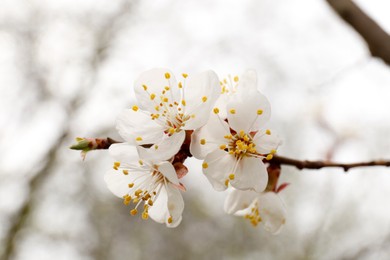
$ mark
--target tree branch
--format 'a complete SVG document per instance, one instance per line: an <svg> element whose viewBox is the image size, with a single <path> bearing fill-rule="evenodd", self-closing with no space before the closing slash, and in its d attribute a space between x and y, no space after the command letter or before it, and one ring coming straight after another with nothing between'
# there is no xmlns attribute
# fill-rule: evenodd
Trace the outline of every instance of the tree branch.
<svg viewBox="0 0 390 260"><path fill-rule="evenodd" d="M271 160L266 160L264 161L276 165L285 165L294 166L300 170L305 169L317 169L333 167L343 168L344 171L347 171L352 168L360 167L377 166L381 166L390 167L390 160L375 160L366 162L348 163L340 163L329 161L319 161L299 160L286 157L282 156L274 155ZM108 137L109 138L79 138L85 140L99 140L100 143L105 144L95 148L88 146L92 149L87 150L90 151L100 149L108 149L112 144L117 143L122 143L120 142ZM82 146L76 144L71 146L71 149L84 151Z"/></svg>
<svg viewBox="0 0 390 260"><path fill-rule="evenodd" d="M340 163L328 161L318 161L300 160L279 156L275 155L269 162L274 164L294 166L299 169L319 169L327 167L334 167L343 168L344 171L348 171L349 169L358 167L377 166L383 166L390 167L390 161L382 160L376 160L367 162L347 163Z"/></svg>
<svg viewBox="0 0 390 260"><path fill-rule="evenodd" d="M361 35L367 44L369 48L370 52L373 57L377 57L381 59L388 65L390 65L390 35L383 30L378 24L358 7L353 1L349 0L325 0L335 12L347 23Z"/></svg>

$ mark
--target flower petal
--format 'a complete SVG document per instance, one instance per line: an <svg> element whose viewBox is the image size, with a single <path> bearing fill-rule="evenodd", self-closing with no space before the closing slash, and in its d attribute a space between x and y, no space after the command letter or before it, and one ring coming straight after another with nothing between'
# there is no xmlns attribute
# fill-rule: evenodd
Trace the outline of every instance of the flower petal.
<svg viewBox="0 0 390 260"><path fill-rule="evenodd" d="M165 185L163 186L162 186L160 191L158 194L158 196L151 207L150 207L148 212L149 216L150 217L155 221L159 223L165 223L165 221L168 215L168 209L167 205L168 201L168 197Z"/></svg>
<svg viewBox="0 0 390 260"><path fill-rule="evenodd" d="M161 97L163 95L173 102L174 101L180 101L180 89L179 89L175 78L173 74L170 70L163 68L156 68L143 72L136 81L134 87L136 97L139 103L141 108L148 111L152 113L155 112L154 107L160 103ZM169 74L169 78L165 77ZM152 94L156 97L151 97ZM164 88L169 87L166 89Z"/></svg>
<svg viewBox="0 0 390 260"><path fill-rule="evenodd" d="M162 162L157 165L158 166L158 170L171 182L176 185L180 185L175 169L173 165L169 162L165 161L166 162Z"/></svg>
<svg viewBox="0 0 390 260"><path fill-rule="evenodd" d="M229 124L231 128L238 132L242 130L247 133L258 130L263 127L268 120L270 116L270 105L266 97L258 91L253 89L241 88L236 93L233 97L231 101L227 106L228 114L227 116Z"/></svg>
<svg viewBox="0 0 390 260"><path fill-rule="evenodd" d="M226 190L227 186L224 182L228 179L228 175L229 175L233 169L236 162L236 159L225 151L219 149L212 152L207 155L204 161L203 168L203 172L210 182L215 190L220 191Z"/></svg>
<svg viewBox="0 0 390 260"><path fill-rule="evenodd" d="M225 119L227 118L227 105L231 99L233 94L223 93L218 97L218 98L214 106L215 109L216 107L219 111L219 114L218 114L220 118L224 120Z"/></svg>
<svg viewBox="0 0 390 260"><path fill-rule="evenodd" d="M119 133L124 140L130 143L135 143L140 145L145 144L151 144L159 141L163 137L164 133L164 127L160 125L155 121L151 120L150 116L148 113L141 110L134 111L133 109L127 109L122 112L118 117L116 127Z"/></svg>
<svg viewBox="0 0 390 260"><path fill-rule="evenodd" d="M281 228L285 223L286 219L286 210L284 205L281 199L276 193L272 192L267 192L259 195L258 199L260 216L261 216L264 227L266 230L274 234L279 232Z"/></svg>
<svg viewBox="0 0 390 260"><path fill-rule="evenodd" d="M258 195L259 194L253 191L245 191L239 190L232 188L228 194L224 204L224 209L227 214L234 214L238 211L243 210L249 207L249 206Z"/></svg>
<svg viewBox="0 0 390 260"><path fill-rule="evenodd" d="M112 144L109 148L109 152L112 157L117 161L125 163L132 164L139 161L139 157L136 146L126 143L118 143L116 144Z"/></svg>
<svg viewBox="0 0 390 260"><path fill-rule="evenodd" d="M261 131L257 132L253 139L254 144L255 142L256 147L256 151L261 154L267 154L271 152L273 150L277 150L278 147L281 143L281 141L277 134L272 134L274 133L267 134Z"/></svg>
<svg viewBox="0 0 390 260"><path fill-rule="evenodd" d="M207 124L199 129L194 131L191 137L190 151L193 156L198 159L204 159L207 154L219 148L220 145L228 143L224 137L225 135L230 134L229 126L226 122L219 118L219 116L215 114L212 114Z"/></svg>
<svg viewBox="0 0 390 260"><path fill-rule="evenodd" d="M180 224L182 218L181 215L183 211L184 207L184 202L181 193L172 185L168 183L168 184L162 187L158 197L154 203L149 209L149 216L155 221L159 223L165 223L169 227L175 227ZM168 219L172 216L172 223L168 223Z"/></svg>
<svg viewBox="0 0 390 260"><path fill-rule="evenodd" d="M175 227L179 225L182 219L182 213L184 209L184 201L180 191L171 184L167 184L168 204L168 210L170 215L166 221L166 225L169 227ZM169 223L169 217L173 218L171 223Z"/></svg>
<svg viewBox="0 0 390 260"><path fill-rule="evenodd" d="M185 131L177 132L170 136L166 135L156 143L149 148L144 148L142 147L138 148L139 153L141 158L153 162L157 162L170 159L179 151L184 141L185 137Z"/></svg>
<svg viewBox="0 0 390 260"><path fill-rule="evenodd" d="M220 93L220 89L218 77L213 71L209 70L199 74L193 77L188 77L188 81L186 85L183 89L183 98L186 102L186 106L184 106L184 114L190 116L190 117L183 128L189 130L193 130L205 125L210 115L211 109L213 108L216 101Z"/></svg>
<svg viewBox="0 0 390 260"><path fill-rule="evenodd" d="M105 174L104 179L108 188L114 195L119 197L121 198L125 195L131 193L137 189L137 183L133 188L129 188L128 184L131 183L135 183L141 176L145 176L145 174L141 172L133 171L127 175L125 175L120 171L111 170Z"/></svg>
<svg viewBox="0 0 390 260"><path fill-rule="evenodd" d="M130 188L128 187L128 183L130 183L128 176L126 176L117 171L113 170L108 171L104 176L104 181L105 181L108 188L114 195L121 198L126 194L129 192Z"/></svg>
<svg viewBox="0 0 390 260"><path fill-rule="evenodd" d="M235 178L230 182L232 186L237 189L244 190L253 190L257 192L262 192L266 188L268 181L268 175L267 170L264 164L260 158L250 157L243 157L240 162L235 173Z"/></svg>

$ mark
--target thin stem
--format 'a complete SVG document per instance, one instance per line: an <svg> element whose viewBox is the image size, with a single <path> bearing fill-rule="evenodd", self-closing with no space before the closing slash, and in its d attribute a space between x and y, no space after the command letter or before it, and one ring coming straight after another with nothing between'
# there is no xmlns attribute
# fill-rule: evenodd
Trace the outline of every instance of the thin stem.
<svg viewBox="0 0 390 260"><path fill-rule="evenodd" d="M281 156L274 155L274 157L269 162L273 164L294 166L299 169L319 169L329 167L336 167L343 168L344 171L348 171L349 169L358 167L379 166L383 166L390 167L390 160L375 160L366 162L346 163L340 163L329 161L319 161L299 160Z"/></svg>
<svg viewBox="0 0 390 260"><path fill-rule="evenodd" d="M265 161L275 165L283 165L294 166L300 170L305 169L317 169L333 167L343 168L344 171L348 171L349 169L358 167L381 166L390 167L390 160L375 160L366 162L346 163L341 163L329 161L321 161L299 160L278 155L274 155L272 159L268 161L264 159ZM111 144L116 143L120 143L120 142L110 138L100 139L98 140L110 140L106 142L102 142L106 144L104 147L100 147L99 149L108 149ZM90 139L96 139L95 137Z"/></svg>

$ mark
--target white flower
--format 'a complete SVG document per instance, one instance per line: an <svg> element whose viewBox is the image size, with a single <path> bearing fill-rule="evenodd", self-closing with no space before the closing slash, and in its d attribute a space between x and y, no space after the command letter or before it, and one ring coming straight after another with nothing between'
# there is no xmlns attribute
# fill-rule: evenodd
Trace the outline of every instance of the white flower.
<svg viewBox="0 0 390 260"><path fill-rule="evenodd" d="M184 202L179 189L182 189L174 168L172 164L166 161L162 161L157 158L153 160L144 160L139 158L139 154L142 156L144 148L140 147L136 148L135 146L126 143L114 144L110 146L109 150L111 154L117 162L114 163L114 169L109 172L105 175L105 180L110 191L117 196L123 198L125 205L134 204L134 208L129 212L135 216L141 207L143 211L142 216L143 219L152 218L155 222L164 223L169 227L175 227L180 224L184 207Z"/></svg>
<svg viewBox="0 0 390 260"><path fill-rule="evenodd" d="M271 159L280 143L280 139L269 130L261 130L270 117L270 105L267 99L256 88L250 87L240 89L233 95L230 101L226 106L227 114L227 120L225 120L218 115L222 111L216 107L213 114L206 125L193 133L190 150L192 155L199 159L204 159L203 168L203 172L216 190L225 190L229 183L235 188L243 190L253 190L260 192L266 188L268 177L267 171L262 159ZM251 79L256 80L255 76L246 79L246 84L250 85Z"/></svg>
<svg viewBox="0 0 390 260"><path fill-rule="evenodd" d="M232 189L226 198L224 208L227 213L239 216L243 216L250 221L252 225L257 226L258 223L262 223L267 231L275 234L280 231L286 220L286 210L284 204L276 192L268 192L258 193L251 191L243 191Z"/></svg>
<svg viewBox="0 0 390 260"><path fill-rule="evenodd" d="M180 148L185 138L185 130L194 130L204 125L207 121L211 111L219 95L220 90L217 75L211 71L207 71L193 77L183 74L182 80L178 83L172 73L166 69L152 69L141 74L135 83L135 93L138 100L139 106L135 105L132 108L125 111L118 117L117 126L119 133L125 141L139 145L148 144L154 144L151 148L161 152L174 155Z"/></svg>
<svg viewBox="0 0 390 260"><path fill-rule="evenodd" d="M219 108L220 112L219 111L219 116L224 119L227 117L226 107L229 102L234 96L236 92L240 89L248 89L257 90L257 76L255 70L247 70L241 77L235 76L233 78L229 75L228 77L223 79L220 83L221 87L221 94L217 100L215 106Z"/></svg>

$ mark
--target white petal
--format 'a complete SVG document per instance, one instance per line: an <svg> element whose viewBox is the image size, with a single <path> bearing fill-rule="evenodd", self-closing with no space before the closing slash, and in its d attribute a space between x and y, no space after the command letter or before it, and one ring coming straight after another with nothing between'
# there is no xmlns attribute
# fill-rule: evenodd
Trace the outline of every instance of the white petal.
<svg viewBox="0 0 390 260"><path fill-rule="evenodd" d="M232 186L237 189L244 190L253 190L257 192L262 192L266 188L268 181L268 175L267 170L264 164L260 158L248 157L243 157L240 162L235 173L235 179L230 182Z"/></svg>
<svg viewBox="0 0 390 260"><path fill-rule="evenodd" d="M224 204L224 209L227 214L233 214L237 212L238 211L243 210L249 207L249 206L258 195L258 193L251 191L245 191L239 190L232 188L228 194Z"/></svg>
<svg viewBox="0 0 390 260"><path fill-rule="evenodd" d="M264 225L264 228L268 231L272 233L276 233L280 231L281 227L285 224L286 218L286 210L284 205L281 199L276 193L272 192L267 192L259 195L258 199L260 216Z"/></svg>
<svg viewBox="0 0 390 260"><path fill-rule="evenodd" d="M204 159L207 154L219 148L220 145L227 143L224 137L225 135L230 134L229 128L228 124L213 113L210 118L206 125L199 129L194 131L191 137L190 151L193 156L198 159ZM200 143L203 138L205 141L205 145Z"/></svg>
<svg viewBox="0 0 390 260"><path fill-rule="evenodd" d="M158 170L171 182L176 185L178 185L180 184L175 170L173 165L169 162L165 161L166 162L162 162L157 165L158 166Z"/></svg>
<svg viewBox="0 0 390 260"><path fill-rule="evenodd" d="M186 102L186 106L184 108L184 114L190 116L195 115L192 117L185 123L184 129L191 130L196 129L206 124L207 121L210 115L211 109L213 108L216 101L220 93L220 89L218 77L213 71L206 71L193 77L189 77L186 85L183 89L183 98Z"/></svg>
<svg viewBox="0 0 390 260"><path fill-rule="evenodd" d="M137 98L141 108L150 112L153 113L155 112L154 107L160 103L162 92L165 91L165 96L171 101L180 101L180 89L179 89L175 78L172 72L167 69L161 68L155 68L142 73L136 81L134 87L136 98ZM164 75L169 72L170 77L168 80ZM150 96L152 93L156 97L152 100ZM163 88L169 87L168 91ZM143 89L146 85L147 90Z"/></svg>
<svg viewBox="0 0 390 260"><path fill-rule="evenodd" d="M168 220L169 216L166 220L166 225L169 227L175 227L179 225L182 219L182 213L184 209L184 201L180 192L180 191L171 184L167 184L168 204L168 209L169 213L172 218L172 223L168 223Z"/></svg>
<svg viewBox="0 0 390 260"><path fill-rule="evenodd" d="M272 131L270 135L264 133L264 131L261 131L257 132L253 139L254 144L255 142L256 147L256 151L261 154L267 154L271 152L271 150L277 150L278 147L281 143L281 141L277 134L272 133Z"/></svg>
<svg viewBox="0 0 390 260"><path fill-rule="evenodd" d="M270 105L266 97L259 92L255 90L251 89L244 89L240 88L233 97L231 101L227 106L228 114L227 116L229 124L231 128L238 132L242 130L247 133L258 130L263 127L268 120L270 116ZM260 115L257 113L261 113Z"/></svg>
<svg viewBox="0 0 390 260"><path fill-rule="evenodd" d="M136 146L131 144L125 143L119 143L115 144L112 144L109 148L109 152L112 157L117 161L124 163L132 164L138 162L139 158L139 157Z"/></svg>
<svg viewBox="0 0 390 260"><path fill-rule="evenodd" d="M185 137L185 131L180 131L170 136L166 135L152 146L149 148L141 148L143 147L138 148L139 153L141 158L153 162L157 162L170 159L179 151L184 141Z"/></svg>
<svg viewBox="0 0 390 260"><path fill-rule="evenodd" d="M130 175L125 175L120 171L111 170L105 174L104 179L109 190L115 195L121 198L132 191L132 189L136 189L135 185L134 188L129 188L128 185L129 183L133 183L137 177L141 176L141 173L137 172L132 172L128 174Z"/></svg>
<svg viewBox="0 0 390 260"><path fill-rule="evenodd" d="M184 207L184 202L182 196L178 190L172 185L168 184L167 186L163 186L160 192L158 197L154 203L149 209L149 216L155 221L159 223L165 223L169 227L175 227L180 224L182 218L181 217ZM172 217L172 223L168 223L169 217Z"/></svg>
<svg viewBox="0 0 390 260"><path fill-rule="evenodd" d="M257 90L257 74L255 70L247 70L241 77L240 79L238 88L245 88L250 89Z"/></svg>
<svg viewBox="0 0 390 260"><path fill-rule="evenodd" d="M131 109L127 109L122 112L118 117L116 127L119 133L124 140L131 143L142 144L151 144L159 141L163 137L164 133L164 127L160 125L155 121L151 119L149 114L141 110L135 111ZM140 141L136 141L137 137L141 137Z"/></svg>
<svg viewBox="0 0 390 260"><path fill-rule="evenodd" d="M214 106L214 107L219 109L219 114L218 114L222 120L226 119L227 117L227 105L231 99L232 97L231 95L226 93L222 93L218 98Z"/></svg>
<svg viewBox="0 0 390 260"><path fill-rule="evenodd" d="M222 191L228 187L224 184L229 175L232 171L236 162L236 159L225 151L219 149L212 152L207 155L204 161L207 165L207 168L203 168L203 172L210 182L215 190Z"/></svg>
<svg viewBox="0 0 390 260"><path fill-rule="evenodd" d="M159 223L164 223L167 218L169 214L167 205L168 201L168 197L166 189L164 184L161 189L160 193L158 195L157 199L154 201L153 206L150 207L148 212L150 218Z"/></svg>

